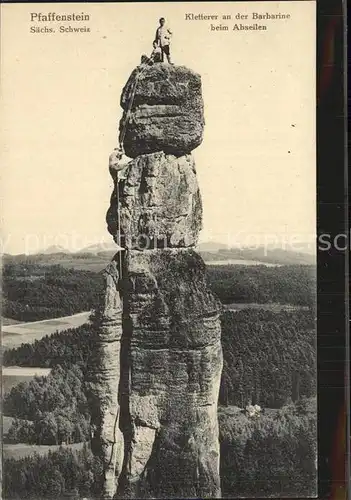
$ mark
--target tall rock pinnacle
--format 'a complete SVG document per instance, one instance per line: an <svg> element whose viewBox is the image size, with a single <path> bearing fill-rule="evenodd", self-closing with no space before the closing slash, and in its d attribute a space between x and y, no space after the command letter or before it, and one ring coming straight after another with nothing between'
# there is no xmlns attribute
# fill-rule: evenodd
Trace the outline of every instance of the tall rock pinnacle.
<svg viewBox="0 0 351 500"><path fill-rule="evenodd" d="M105 498L219 498L220 492L217 405L222 365L221 335L219 318L220 306L207 287L204 262L194 250L202 223L202 207L195 166L191 153L202 141L204 121L200 76L187 68L158 63L146 68L134 70L122 92L121 105L124 111L119 130L124 130L124 149L131 159L123 180L116 181L107 216L108 229L116 241L122 241L123 255L117 254L106 271L106 296L98 322L98 361L94 365L96 400L100 405L93 422L95 426L94 448L104 461L103 494ZM134 101L130 114L126 117L131 97ZM121 304L116 295L121 295Z"/></svg>

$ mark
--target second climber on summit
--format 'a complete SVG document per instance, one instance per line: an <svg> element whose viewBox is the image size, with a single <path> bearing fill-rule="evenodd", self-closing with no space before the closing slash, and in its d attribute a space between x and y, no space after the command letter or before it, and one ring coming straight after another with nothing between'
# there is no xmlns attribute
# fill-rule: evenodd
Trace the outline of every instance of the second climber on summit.
<svg viewBox="0 0 351 500"><path fill-rule="evenodd" d="M157 28L154 42L161 48L162 54L162 62L164 62L164 54L166 54L167 60L169 64L174 64L171 62L170 49L170 41L172 33L169 29L165 24L165 18L161 17L159 21L160 26Z"/></svg>
<svg viewBox="0 0 351 500"><path fill-rule="evenodd" d="M153 50L150 57L151 57L152 61L156 63L161 62L162 62L162 50L160 46L158 46L156 41L154 41L153 44Z"/></svg>
<svg viewBox="0 0 351 500"><path fill-rule="evenodd" d="M141 65L142 67L148 65L150 66L154 64L154 63L158 63L162 62L162 51L160 46L158 46L155 40L153 43L153 50L150 56L142 55L141 60Z"/></svg>

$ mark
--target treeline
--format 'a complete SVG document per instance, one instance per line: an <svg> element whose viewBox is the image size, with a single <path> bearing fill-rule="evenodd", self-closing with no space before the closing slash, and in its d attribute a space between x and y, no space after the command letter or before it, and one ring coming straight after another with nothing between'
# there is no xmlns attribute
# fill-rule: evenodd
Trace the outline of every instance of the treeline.
<svg viewBox="0 0 351 500"><path fill-rule="evenodd" d="M220 468L222 495L227 498L244 497L311 497L315 495L317 474L315 462L316 458L316 417L315 400L306 401L302 400L298 404L285 407L271 415L267 414L255 419L251 419L237 412L231 414L224 409L219 411L220 449ZM100 480L102 472L101 462L93 455L87 446L81 451L60 450L43 457L36 456L18 460L6 459L3 465L3 497L8 500L30 500L65 499L78 500L84 497L100 499Z"/></svg>
<svg viewBox="0 0 351 500"><path fill-rule="evenodd" d="M88 271L80 271L72 269L66 269L59 265L43 266L34 263L22 262L6 262L3 269L3 307L2 312L3 316L22 321L33 321L50 318L69 315L94 308L103 289L103 282L101 274Z"/></svg>
<svg viewBox="0 0 351 500"><path fill-rule="evenodd" d="M273 496L277 498L292 497L302 498L315 496L317 487L317 470L316 463L317 449L317 415L315 398L310 400L301 400L296 405L291 404L271 415L263 415L255 419L249 419L244 415L236 412L231 415L223 411L219 410L220 450L220 470L222 493L223 498L248 497L256 497L261 498Z"/></svg>
<svg viewBox="0 0 351 500"><path fill-rule="evenodd" d="M313 313L309 311L281 312L277 313L261 310L248 309L237 312L229 311L224 312L221 317L222 329L222 342L224 361L220 390L220 404L243 407L250 402L269 408L279 408L289 400L296 401L303 397L308 397L316 395L316 333Z"/></svg>
<svg viewBox="0 0 351 500"><path fill-rule="evenodd" d="M279 408L289 400L296 401L303 397L315 396L316 386L316 333L313 313L308 311L281 312L277 313L261 310L247 309L239 312L225 311L222 315L222 341L224 360L220 390L220 404L243 407L250 402L269 408ZM3 358L3 365L32 366L50 368L58 366L68 369L75 365L83 377L95 347L96 330L93 324L47 336L31 344L25 344L15 349L5 351ZM28 414L19 414L16 409L27 408L21 401L13 402L11 416L32 420ZM9 400L13 400L20 386L22 393L33 388L33 383L28 390L27 385L20 384L11 391ZM34 403L40 410L40 398L34 399ZM51 376L47 387L51 390Z"/></svg>
<svg viewBox="0 0 351 500"><path fill-rule="evenodd" d="M66 269L59 265L46 266L38 264L29 260L23 261L6 261L3 270L3 316L22 321L32 321L68 315L95 308L103 289L103 282L101 273L71 269ZM207 266L208 281L212 290L224 304L235 303L262 303L275 302L287 304L306 306L315 309L315 289L316 279L314 266L294 265L277 267L257 266Z"/></svg>
<svg viewBox="0 0 351 500"><path fill-rule="evenodd" d="M313 496L316 477L315 459L316 449L316 417L315 400L307 401L303 396L315 395L315 326L313 313L304 311L274 313L269 311L247 309L236 313L229 311L222 314L222 338L224 361L220 394L220 404L244 407L249 401L265 407L282 407L289 398L297 401L277 410L267 410L258 418L249 418L232 406L219 407L222 493L224 497L251 496L280 496L284 495ZM9 431L7 441L40 444L70 443L89 440L90 432L84 372L94 347L94 332L91 326L84 325L75 331L58 333L35 342L28 352L28 345L6 352L7 362L30 366L32 356L37 366L54 367L49 377L37 377L30 383L23 383L14 388L5 399L3 407L4 413L17 417ZM86 447L83 453L63 449L42 458L36 457L4 461L4 499L46 500L50 498L78 500L85 496L99 498L99 479L101 475L101 464ZM55 364L66 362L65 369Z"/></svg>
<svg viewBox="0 0 351 500"><path fill-rule="evenodd" d="M301 248L302 251L298 251L280 248L276 248L271 245L265 246L261 246L254 248L247 247L237 248L221 248L216 251L207 251L201 250L201 244L200 247L200 253L205 261L213 261L233 259L234 260L250 260L273 264L284 265L298 264L307 265L316 265L316 259L315 255L303 251L303 247L308 251L312 248L316 248L316 244L312 245L303 245Z"/></svg>
<svg viewBox="0 0 351 500"><path fill-rule="evenodd" d="M224 362L220 392L220 403L224 405L235 405L243 407L250 401L271 408L280 407L290 399L295 401L302 397L308 397L315 394L316 386L316 335L314 315L311 311L275 312L252 309L246 309L238 312L226 311L221 315ZM79 327L45 337L30 344L24 344L17 348L5 351L3 357L3 365L31 366L49 368L59 365L66 368L76 364L84 371L94 350L96 330L93 324Z"/></svg>
<svg viewBox="0 0 351 500"><path fill-rule="evenodd" d="M98 488L99 478L102 473L102 464L91 452L86 445L81 451L73 451L63 448L44 457L37 455L18 460L12 459L5 459L3 465L3 489L2 494L4 499L12 500L34 500L63 499L78 500L95 494Z"/></svg>
<svg viewBox="0 0 351 500"><path fill-rule="evenodd" d="M90 418L82 370L76 364L64 369L58 365L50 373L47 377L36 376L31 382L23 382L12 388L10 392L3 399L3 414L16 418L12 424L7 434L6 441L11 443L24 442L31 444L46 445L56 445L64 443L78 443L90 439Z"/></svg>
<svg viewBox="0 0 351 500"><path fill-rule="evenodd" d="M17 348L6 350L3 354L3 366L20 366L50 368L60 364L63 367L68 367L74 364L78 365L81 369L85 369L94 346L94 341L96 334L96 328L91 324L85 324L79 327L70 329L52 334L35 341L31 344L23 344Z"/></svg>
<svg viewBox="0 0 351 500"><path fill-rule="evenodd" d="M6 437L6 442L15 443L25 442L31 444L55 444L80 442L90 438L89 390L86 381L86 373L89 361L95 348L96 328L91 324L85 324L75 329L71 329L46 336L32 344L23 344L19 347L5 351L3 355L3 362L5 366L14 365L18 366L52 368L51 372L48 377L36 377L29 383L23 382L12 388L3 400L3 414L16 418L9 430Z"/></svg>
<svg viewBox="0 0 351 500"><path fill-rule="evenodd" d="M315 307L316 279L315 268L312 266L296 265L276 267L258 266L246 266L242 265L232 266L228 265L214 266L207 266L208 281L212 290L224 304L237 303L261 303L276 302L278 303Z"/></svg>

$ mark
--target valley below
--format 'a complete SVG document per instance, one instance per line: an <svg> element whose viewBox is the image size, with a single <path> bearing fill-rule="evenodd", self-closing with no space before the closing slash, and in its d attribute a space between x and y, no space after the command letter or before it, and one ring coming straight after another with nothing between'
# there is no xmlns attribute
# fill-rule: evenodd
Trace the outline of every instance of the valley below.
<svg viewBox="0 0 351 500"><path fill-rule="evenodd" d="M316 390L315 267L310 265L271 263L247 259L214 259L207 263L207 280L212 291L221 302L222 345L224 360L218 407L221 459L222 497L249 497L261 495L279 498L283 490L306 496L314 489L316 481ZM5 499L15 498L24 486L13 480L24 466L29 474L36 474L37 467L45 467L49 478L64 486L57 486L60 495L51 497L62 500L74 490L78 492L77 499L94 498L94 482L100 466L93 458L90 449L89 398L86 388L85 375L94 344L94 328L90 321L91 312L102 289L101 271L104 263L89 256L85 267L83 257L76 267L39 262L34 259L12 260L4 268L5 301L2 331L3 357L3 455L5 475ZM82 476L86 477L85 487L67 481L63 464L73 461ZM245 409L251 404L260 406L260 414L253 419ZM40 486L33 484L28 494L29 499L40 498Z"/></svg>

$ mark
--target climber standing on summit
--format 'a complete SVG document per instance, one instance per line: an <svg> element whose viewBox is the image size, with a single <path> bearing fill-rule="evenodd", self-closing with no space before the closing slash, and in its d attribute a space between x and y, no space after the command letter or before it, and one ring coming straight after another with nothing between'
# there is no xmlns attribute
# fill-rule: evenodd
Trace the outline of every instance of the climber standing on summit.
<svg viewBox="0 0 351 500"><path fill-rule="evenodd" d="M170 41L172 33L169 29L165 24L165 18L161 17L159 21L160 26L157 28L154 43L161 48L162 54L162 62L164 62L164 54L166 54L167 60L169 64L174 64L171 62L170 49Z"/></svg>

